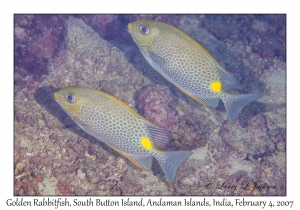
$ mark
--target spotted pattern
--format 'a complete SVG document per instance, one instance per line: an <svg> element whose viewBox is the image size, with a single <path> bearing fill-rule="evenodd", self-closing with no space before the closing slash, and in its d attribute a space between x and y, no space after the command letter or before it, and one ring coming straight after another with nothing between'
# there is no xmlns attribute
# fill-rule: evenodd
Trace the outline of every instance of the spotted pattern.
<svg viewBox="0 0 300 210"><path fill-rule="evenodd" d="M141 116L130 107L121 101L103 92L87 88L83 88L72 86L62 89L54 94L55 99L60 105L80 127L88 133L111 147L130 160L139 167L145 170L151 170L152 162L152 157L157 159L166 175L170 181L174 181L178 168L192 153L188 151L184 151L166 152L161 150L169 141L169 132L162 128L156 126L146 119ZM68 99L72 97L72 102Z"/></svg>
<svg viewBox="0 0 300 210"><path fill-rule="evenodd" d="M134 114L131 110L119 103L120 102L100 91L95 92L88 89L82 89L79 94L81 95L83 102L77 116L80 120L81 123L86 125L86 129L100 140L116 149L126 153L138 155L151 155L155 151L148 150L142 147L140 141L143 137L149 138L149 134L144 124L145 120Z"/></svg>
<svg viewBox="0 0 300 210"><path fill-rule="evenodd" d="M222 92L215 92L211 87L212 82L217 82L221 80L220 75L220 71L235 83L233 86L237 85L235 80L233 80L231 75L223 69L213 57L200 45L183 32L167 24L154 21L141 20L130 24L130 32L134 40L138 45L145 58L150 64L154 68L168 80L174 84L180 89L190 95L194 96L204 102L204 104L214 107L217 106L219 99L225 100L229 100L227 95ZM138 26L146 24L148 27L158 29L159 33L148 43L141 43L140 37L137 32ZM218 99L216 100L208 100L210 99Z"/></svg>

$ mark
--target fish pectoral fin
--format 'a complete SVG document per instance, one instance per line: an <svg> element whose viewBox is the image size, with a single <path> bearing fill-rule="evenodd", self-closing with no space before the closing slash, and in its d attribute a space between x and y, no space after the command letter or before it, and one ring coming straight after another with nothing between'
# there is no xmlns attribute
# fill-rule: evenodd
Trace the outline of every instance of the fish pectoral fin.
<svg viewBox="0 0 300 210"><path fill-rule="evenodd" d="M89 134L93 136L94 136L94 134L90 129L87 124L82 121L76 116L71 116L72 120L82 129Z"/></svg>
<svg viewBox="0 0 300 210"><path fill-rule="evenodd" d="M161 149L162 149L169 143L170 139L170 135L169 131L166 130L155 125L151 124L147 122L144 122L144 124L146 127L149 134L149 136L154 147L154 148Z"/></svg>
<svg viewBox="0 0 300 210"><path fill-rule="evenodd" d="M70 115L73 121L77 124L84 127L85 126L86 126L88 125L81 120L80 119L77 115Z"/></svg>
<svg viewBox="0 0 300 210"><path fill-rule="evenodd" d="M149 56L149 54L148 50L146 46L140 46L140 50L142 53L143 54L145 55L143 56L147 55L145 56Z"/></svg>
<svg viewBox="0 0 300 210"><path fill-rule="evenodd" d="M146 171L150 171L152 166L152 156L142 155L138 155L130 154L123 152L118 149L117 149L110 145L107 145L128 159L134 164L141 169Z"/></svg>

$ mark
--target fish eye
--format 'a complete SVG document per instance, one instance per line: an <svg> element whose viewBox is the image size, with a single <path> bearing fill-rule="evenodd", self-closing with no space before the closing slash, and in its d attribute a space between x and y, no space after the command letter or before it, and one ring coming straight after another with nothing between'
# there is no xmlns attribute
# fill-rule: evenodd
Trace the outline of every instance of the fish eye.
<svg viewBox="0 0 300 210"><path fill-rule="evenodd" d="M73 94L69 93L68 92L65 96L65 97L68 102L73 104L75 101L75 96Z"/></svg>
<svg viewBox="0 0 300 210"><path fill-rule="evenodd" d="M148 34L150 30L148 29L150 28L144 25L141 25L139 28L140 32L144 35L147 35Z"/></svg>

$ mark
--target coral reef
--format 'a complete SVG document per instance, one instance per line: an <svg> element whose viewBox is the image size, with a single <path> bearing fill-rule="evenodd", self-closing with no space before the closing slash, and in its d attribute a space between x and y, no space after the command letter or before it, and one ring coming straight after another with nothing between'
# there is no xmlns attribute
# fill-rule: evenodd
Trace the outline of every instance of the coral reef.
<svg viewBox="0 0 300 210"><path fill-rule="evenodd" d="M286 111L285 102L286 20L286 15L141 15L16 15L14 29L15 48L14 93L14 195L21 195L171 195L247 195L251 196L270 195L286 195ZM263 93L263 97L245 107L241 112L236 122L229 122L222 104L214 110L202 106L184 94L152 69L145 60L127 32L127 23L144 18L166 22L184 31L201 44L230 72L235 74L242 83L235 89L240 93ZM118 153L81 130L68 116L54 100L53 93L59 89L69 85L75 85L102 90L120 99L154 123L170 131L171 141L164 149L169 151L192 150L194 154L180 166L174 183L168 182L156 160L153 164L152 171L148 172L139 169Z"/></svg>
<svg viewBox="0 0 300 210"><path fill-rule="evenodd" d="M231 124L230 126L226 125L222 126L219 132L222 139L224 141L236 150L236 151L245 155L250 155L255 157L259 157L267 154L270 155L275 152L275 147L274 143L267 134L267 128L265 120L259 113L253 117L249 119L248 125L244 128L240 126L237 121L233 126Z"/></svg>
<svg viewBox="0 0 300 210"><path fill-rule="evenodd" d="M286 44L285 40L286 34L286 22L285 15L217 15L209 15L201 21L201 26L207 29L211 33L219 40L224 41L231 36L235 36L242 41L247 45L252 48L252 52L258 54L262 58L272 58L276 56L285 62L286 52Z"/></svg>
<svg viewBox="0 0 300 210"><path fill-rule="evenodd" d="M101 35L108 39L110 39L117 35L120 30L120 27L122 27L121 23L119 20L117 15L83 15L81 16L84 21L95 29L95 31L99 32Z"/></svg>
<svg viewBox="0 0 300 210"><path fill-rule="evenodd" d="M65 32L65 20L63 16L55 15L15 15L14 37L15 41L14 48L15 74L15 84L25 86L32 88L37 87L42 80L41 76L49 74L49 64L54 57L63 52Z"/></svg>
<svg viewBox="0 0 300 210"><path fill-rule="evenodd" d="M169 89L165 86L161 85L156 85L152 87L149 86L140 94L139 99L139 109L142 109L145 117L155 124L166 129L170 131L170 130L174 129L177 125L177 120L175 114L175 113L168 105L172 100L171 93Z"/></svg>
<svg viewBox="0 0 300 210"><path fill-rule="evenodd" d="M123 21L127 24L130 22L132 22L136 21L140 19L149 19L158 21L170 24L174 26L175 27L177 27L180 19L180 16L176 15L161 15L159 14L155 15L149 14L145 14L147 15L119 15L118 18Z"/></svg>
<svg viewBox="0 0 300 210"><path fill-rule="evenodd" d="M185 116L183 116L179 117L178 122L178 128L174 132L173 136L174 140L171 145L180 150L192 150L206 145L209 133L210 133L210 129L206 122L201 122L191 119L193 118L189 115ZM210 122L207 123L211 123L211 120Z"/></svg>

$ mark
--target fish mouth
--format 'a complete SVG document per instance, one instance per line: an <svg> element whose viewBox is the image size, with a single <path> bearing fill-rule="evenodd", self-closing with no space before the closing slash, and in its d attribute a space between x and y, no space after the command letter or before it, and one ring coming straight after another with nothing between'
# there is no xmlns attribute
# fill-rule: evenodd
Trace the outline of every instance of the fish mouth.
<svg viewBox="0 0 300 210"><path fill-rule="evenodd" d="M128 29L128 31L131 35L131 33L132 29L131 31L132 24L130 22L127 27Z"/></svg>
<svg viewBox="0 0 300 210"><path fill-rule="evenodd" d="M55 92L54 95L55 100L58 102L59 97L57 92Z"/></svg>

